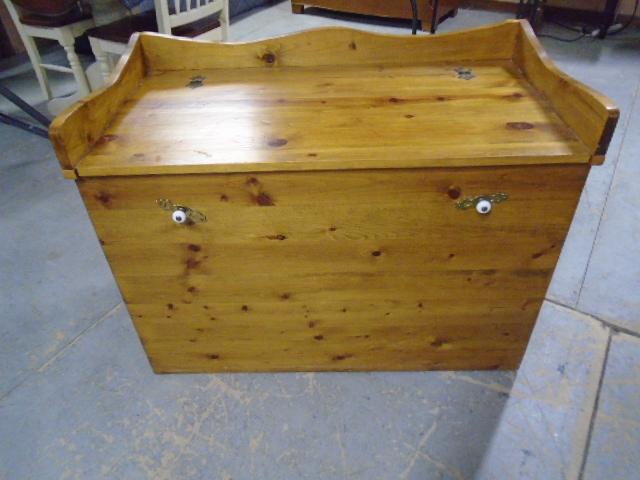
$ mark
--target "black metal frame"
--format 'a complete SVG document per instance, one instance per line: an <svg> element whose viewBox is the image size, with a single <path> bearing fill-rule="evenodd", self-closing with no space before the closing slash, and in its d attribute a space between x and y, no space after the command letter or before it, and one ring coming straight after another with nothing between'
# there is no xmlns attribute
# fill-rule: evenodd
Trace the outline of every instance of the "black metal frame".
<svg viewBox="0 0 640 480"><path fill-rule="evenodd" d="M416 35L417 33L418 26L419 22L418 15L417 0L410 0L411 7L412 11L412 35Z"/></svg>
<svg viewBox="0 0 640 480"><path fill-rule="evenodd" d="M439 13L439 0L433 0L432 5L432 16L430 32L431 34L435 34L436 32L437 27L439 23L439 16L438 11Z"/></svg>
<svg viewBox="0 0 640 480"><path fill-rule="evenodd" d="M615 20L616 13L619 4L619 0L607 0L605 6L604 10L602 13L602 21L599 33L598 38L602 39L606 38L607 35L610 28L613 24Z"/></svg>
<svg viewBox="0 0 640 480"><path fill-rule="evenodd" d="M22 120L0 112L0 122L26 131L48 139L48 128L51 122L48 118L31 106L5 86L0 83L0 96L4 97L46 128L26 122Z"/></svg>
<svg viewBox="0 0 640 480"><path fill-rule="evenodd" d="M518 8L517 9L516 18L521 19L526 19L533 25L535 18L536 13L538 9L542 2L542 0L519 0Z"/></svg>
<svg viewBox="0 0 640 480"><path fill-rule="evenodd" d="M436 32L439 21L438 16L439 4L439 0L433 0L432 5L432 17L430 29L430 34L435 34ZM412 34L416 36L419 23L418 11L417 0L410 0L412 12Z"/></svg>

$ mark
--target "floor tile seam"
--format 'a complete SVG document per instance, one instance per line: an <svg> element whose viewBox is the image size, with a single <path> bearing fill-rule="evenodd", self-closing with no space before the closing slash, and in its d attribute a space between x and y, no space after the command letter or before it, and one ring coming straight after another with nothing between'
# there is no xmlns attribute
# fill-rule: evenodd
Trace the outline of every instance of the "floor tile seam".
<svg viewBox="0 0 640 480"><path fill-rule="evenodd" d="M636 86L631 105L628 120L624 126L619 150L616 156L616 161L609 181L602 208L587 259L586 266L580 282L578 293L576 299L575 306L577 307L580 303L585 282L590 269L592 256L597 242L601 227L603 218L606 210L610 195L618 169L620 162L631 120L631 116L633 111L638 104L637 100L640 93L640 80Z"/></svg>
<svg viewBox="0 0 640 480"><path fill-rule="evenodd" d="M545 301L557 306L567 309L579 314L590 318L600 323L605 327L616 333L622 333L636 338L640 338L640 333L629 328L620 326L614 323L610 320L604 319L594 314L587 312L553 299L545 298Z"/></svg>
<svg viewBox="0 0 640 480"><path fill-rule="evenodd" d="M578 480L583 480L584 476L584 473L588 457L596 419L599 407L600 396L605 375L611 346L612 333L609 329L607 341L603 358L603 362L600 373L600 376L592 410L587 434L583 448L582 457L580 465L580 469L578 475Z"/></svg>
<svg viewBox="0 0 640 480"><path fill-rule="evenodd" d="M6 393L0 395L0 402L1 402L19 388L34 375L41 373L62 356L71 348L82 339L83 336L91 330L99 325L100 323L113 314L124 304L121 300L120 302L108 310L95 321L84 329L63 346L56 351L51 357L38 367L33 369L29 369L19 383L10 388Z"/></svg>

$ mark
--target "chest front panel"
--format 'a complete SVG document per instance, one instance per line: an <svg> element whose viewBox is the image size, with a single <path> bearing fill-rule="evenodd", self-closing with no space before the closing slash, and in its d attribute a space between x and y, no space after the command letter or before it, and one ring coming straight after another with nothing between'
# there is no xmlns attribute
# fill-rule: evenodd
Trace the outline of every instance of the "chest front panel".
<svg viewBox="0 0 640 480"><path fill-rule="evenodd" d="M160 175L79 179L78 184L105 252L146 351L156 372L475 369L514 368L520 361L555 266L588 171L587 165L256 173L195 175ZM207 222L182 226L172 222L171 213L159 208L155 201L164 198L206 214ZM494 205L490 214L481 216L474 208L463 210L455 206L461 199L506 192L508 199Z"/></svg>

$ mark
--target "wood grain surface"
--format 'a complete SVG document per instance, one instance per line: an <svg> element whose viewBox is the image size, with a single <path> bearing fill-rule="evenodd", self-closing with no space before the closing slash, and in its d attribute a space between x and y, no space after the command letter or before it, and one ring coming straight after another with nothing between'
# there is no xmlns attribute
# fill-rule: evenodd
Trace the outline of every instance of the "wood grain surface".
<svg viewBox="0 0 640 480"><path fill-rule="evenodd" d="M341 28L319 29L261 41L239 44L215 44L146 33L132 37L129 53L124 57L107 88L88 97L53 121L50 132L66 177L248 171L395 168L553 163L602 163L618 116L617 107L608 99L560 72L549 60L525 22L511 21L456 33L417 37L377 34ZM455 68L471 68L474 76L470 81L458 77ZM203 87L189 89L190 78L204 76Z"/></svg>
<svg viewBox="0 0 640 480"><path fill-rule="evenodd" d="M138 34L134 34L129 43L129 47L126 53L122 55L111 77L112 82L109 87L94 92L68 108L57 116L52 122L49 131L50 137L63 171L68 178L76 178L75 165L90 151L93 146L102 141L102 134L122 104L139 85L145 75L145 61L141 45L138 41Z"/></svg>
<svg viewBox="0 0 640 480"><path fill-rule="evenodd" d="M591 164L602 164L619 117L619 110L613 101L564 73L560 71L550 59L542 47L529 23L523 22L516 43L513 56L515 62L535 89L552 101L555 110L568 126L574 131L593 154Z"/></svg>
<svg viewBox="0 0 640 480"><path fill-rule="evenodd" d="M521 29L520 22L504 22L498 24L470 29L454 33L412 36L408 31L406 35L382 34L340 27L328 27L308 30L262 40L243 43L213 43L167 36L162 34L144 33L139 36L150 71L244 68L314 67L322 66L410 65L473 60L503 60L512 58L515 44Z"/></svg>
<svg viewBox="0 0 640 480"><path fill-rule="evenodd" d="M79 180L79 187L116 278L154 368L157 372L321 370L383 370L515 368L520 360L546 290L589 167L583 165L449 169L419 169L95 178ZM169 213L155 206L156 198L168 198L207 214L208 222L189 226L173 225ZM501 191L511 196L488 216L454 207L457 199Z"/></svg>
<svg viewBox="0 0 640 480"><path fill-rule="evenodd" d="M458 78L455 64L421 66L284 68L256 70L249 76L241 69L160 72L147 78L116 114L99 142L77 167L79 176L285 170L302 170L518 164L527 163L586 163L591 153L554 111L549 102L534 90L510 61L465 62L474 72L475 78L468 80ZM186 88L190 78L197 75L205 76L204 86L194 89Z"/></svg>

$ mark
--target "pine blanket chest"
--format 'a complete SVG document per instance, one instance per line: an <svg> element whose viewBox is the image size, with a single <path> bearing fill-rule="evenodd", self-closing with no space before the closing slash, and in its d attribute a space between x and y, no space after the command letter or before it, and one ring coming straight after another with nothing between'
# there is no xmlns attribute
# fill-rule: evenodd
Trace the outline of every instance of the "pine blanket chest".
<svg viewBox="0 0 640 480"><path fill-rule="evenodd" d="M109 84L57 117L49 131L65 175L75 180L148 357L156 372L473 369L510 369L518 366L537 316L589 170L602 162L619 113L611 101L560 72L547 58L527 23L513 21L457 33L432 36L387 36L346 29L322 29L246 44L213 44L144 33L133 37Z"/></svg>

